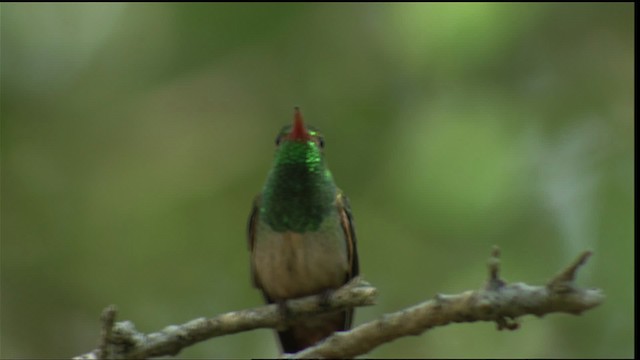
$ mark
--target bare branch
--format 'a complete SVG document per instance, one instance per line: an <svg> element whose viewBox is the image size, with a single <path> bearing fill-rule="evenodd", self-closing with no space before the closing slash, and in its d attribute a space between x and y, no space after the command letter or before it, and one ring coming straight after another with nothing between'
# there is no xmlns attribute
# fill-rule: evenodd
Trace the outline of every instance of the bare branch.
<svg viewBox="0 0 640 360"><path fill-rule="evenodd" d="M585 252L571 265L551 280L548 286L533 286L522 283L507 284L499 278L499 248L494 248L489 263L489 280L485 289L469 291L456 295L438 295L433 299L401 311L385 315L380 319L363 324L347 332L336 333L317 345L287 357L292 358L349 358L367 353L379 345L404 336L420 334L432 328L458 322L492 321L497 323L498 329L516 330L520 325L513 319L528 314L540 316L555 312L563 312L577 315L602 303L604 296L599 289L577 289L573 283L576 271L589 257L590 252Z"/></svg>
<svg viewBox="0 0 640 360"><path fill-rule="evenodd" d="M134 326L130 321L118 322L114 324L108 342L110 346L101 344L100 348L74 358L75 359L98 359L105 353L101 350L108 348L107 352L111 359L142 359L166 355L176 355L183 349L196 343L215 337L261 328L279 328L286 327L288 321L321 313L341 310L353 307L373 305L377 293L376 289L360 278L356 278L331 294L328 299L322 299L318 296L311 296L292 300L287 302L287 313L286 320L279 308L274 304L256 308L225 313L209 319L203 318L195 319L181 325L171 325L156 333L144 334L136 330ZM103 320L103 340L106 332ZM108 307L103 313L110 313Z"/></svg>
<svg viewBox="0 0 640 360"><path fill-rule="evenodd" d="M484 288L455 295L439 294L433 299L394 313L384 315L379 319L361 325L349 331L336 333L322 342L298 353L284 355L289 358L349 358L367 353L379 345L407 335L418 335L432 328L458 322L492 321L496 323L498 330L516 330L519 326L515 319L528 314L543 316L548 313L561 312L577 315L602 303L604 296L600 289L579 289L574 282L578 268L586 262L591 252L584 252L571 264L543 286L534 286L521 283L508 284L500 278L500 249L494 246L488 265L488 280ZM137 331L132 323L128 321L113 323L115 319L115 308L107 308L103 314L103 330L100 348L74 359L97 359L101 357L116 359L139 359L167 355L175 355L186 347L213 337L261 328L282 329L288 322L299 318L352 307L373 305L377 290L358 278L332 293L325 303L318 295L287 301L288 314L285 318L276 304L223 314L210 319L202 318L193 320L184 324L169 326L159 332L146 335Z"/></svg>

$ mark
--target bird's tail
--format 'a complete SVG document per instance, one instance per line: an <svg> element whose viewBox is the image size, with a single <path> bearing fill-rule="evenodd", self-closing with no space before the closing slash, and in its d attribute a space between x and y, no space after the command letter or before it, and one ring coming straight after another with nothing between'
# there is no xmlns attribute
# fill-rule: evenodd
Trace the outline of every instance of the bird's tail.
<svg viewBox="0 0 640 360"><path fill-rule="evenodd" d="M353 316L353 308L349 310L315 316L310 318L304 318L294 323L286 330L277 332L281 346L282 353L296 353L302 350L318 343L328 337L336 331L342 331L350 329Z"/></svg>

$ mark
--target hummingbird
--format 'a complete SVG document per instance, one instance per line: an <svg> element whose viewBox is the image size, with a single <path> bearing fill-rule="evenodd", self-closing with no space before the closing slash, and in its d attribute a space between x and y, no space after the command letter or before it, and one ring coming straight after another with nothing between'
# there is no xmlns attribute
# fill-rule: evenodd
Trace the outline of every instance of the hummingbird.
<svg viewBox="0 0 640 360"><path fill-rule="evenodd" d="M336 185L325 161L323 137L315 127L305 125L299 108L295 106L293 124L284 126L277 136L275 158L261 193L255 196L248 223L248 237L252 284L261 291L266 302L286 306L286 300L315 294L326 295L345 284L359 273L359 268L353 219L348 199ZM286 329L277 331L281 349L285 353L295 353L313 345L326 338L336 331L350 330L353 317L353 308L342 311L323 314L293 322Z"/></svg>

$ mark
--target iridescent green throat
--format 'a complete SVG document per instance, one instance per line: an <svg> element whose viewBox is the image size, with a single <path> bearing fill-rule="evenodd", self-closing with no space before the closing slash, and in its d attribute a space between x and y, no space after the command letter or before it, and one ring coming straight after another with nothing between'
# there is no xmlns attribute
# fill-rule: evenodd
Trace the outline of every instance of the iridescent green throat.
<svg viewBox="0 0 640 360"><path fill-rule="evenodd" d="M335 210L335 204L336 188L331 173L325 166L322 153L314 141L285 141L280 146L276 154L275 162L268 176L262 195L262 205L260 209L260 218L268 224L273 230L281 232L290 231L301 233L318 230L324 218Z"/></svg>

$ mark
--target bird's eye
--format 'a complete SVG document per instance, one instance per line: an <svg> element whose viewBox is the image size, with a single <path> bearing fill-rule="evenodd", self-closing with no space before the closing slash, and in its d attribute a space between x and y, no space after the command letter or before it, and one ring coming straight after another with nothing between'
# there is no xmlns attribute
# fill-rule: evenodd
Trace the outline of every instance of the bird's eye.
<svg viewBox="0 0 640 360"><path fill-rule="evenodd" d="M324 147L324 141L323 137L320 137L319 135L318 140L318 144L321 149L325 148Z"/></svg>

